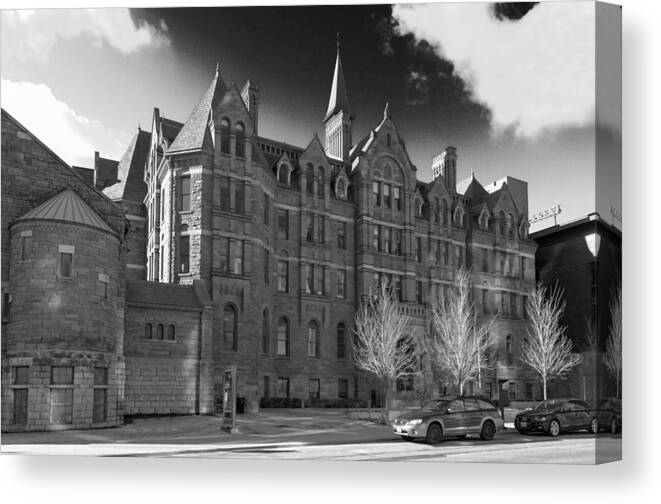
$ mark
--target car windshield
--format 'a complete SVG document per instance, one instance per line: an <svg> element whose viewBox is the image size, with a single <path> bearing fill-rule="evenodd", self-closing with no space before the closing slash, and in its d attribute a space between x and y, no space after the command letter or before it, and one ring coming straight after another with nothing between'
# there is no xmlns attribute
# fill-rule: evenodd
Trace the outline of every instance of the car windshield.
<svg viewBox="0 0 661 504"><path fill-rule="evenodd" d="M429 403L422 408L425 410L433 410L446 409L449 404L450 404L451 400L443 399L444 400L433 401Z"/></svg>
<svg viewBox="0 0 661 504"><path fill-rule="evenodd" d="M547 400L549 401L543 401L537 404L533 409L534 410L550 410L559 409L562 403L559 401Z"/></svg>

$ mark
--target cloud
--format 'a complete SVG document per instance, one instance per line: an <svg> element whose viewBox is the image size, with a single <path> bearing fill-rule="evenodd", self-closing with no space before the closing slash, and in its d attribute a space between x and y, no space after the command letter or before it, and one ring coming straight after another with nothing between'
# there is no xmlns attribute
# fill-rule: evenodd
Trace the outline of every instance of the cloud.
<svg viewBox="0 0 661 504"><path fill-rule="evenodd" d="M398 5L393 6L393 15L399 34L412 34L419 40L427 39L441 59L448 59L454 63L456 72L469 85L475 100L489 106L496 131L512 127L517 135L534 136L544 131L571 126L581 126L594 122L595 62L595 5L589 2L547 2L537 6L516 22L500 22L485 4L449 3Z"/></svg>
<svg viewBox="0 0 661 504"><path fill-rule="evenodd" d="M128 9L109 8L107 9L46 9L31 11L3 11L1 20L3 51L15 55L31 56L43 61L58 41L87 37L92 44L100 48L105 44L124 54L130 54L148 47L159 47L169 45L168 27L162 19L156 27L143 21L136 23L132 20Z"/></svg>
<svg viewBox="0 0 661 504"><path fill-rule="evenodd" d="M99 151L103 157L118 159L129 142L129 133L116 134L106 128L98 121L82 116L54 96L50 88L44 84L38 84L27 82L18 82L2 79L0 90L3 108L5 109L59 156L69 164L92 167L95 149Z"/></svg>

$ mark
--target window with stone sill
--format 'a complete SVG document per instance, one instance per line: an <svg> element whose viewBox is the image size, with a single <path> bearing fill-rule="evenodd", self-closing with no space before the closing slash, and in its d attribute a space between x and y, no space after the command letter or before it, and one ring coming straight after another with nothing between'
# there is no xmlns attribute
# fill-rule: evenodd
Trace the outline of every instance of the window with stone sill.
<svg viewBox="0 0 661 504"><path fill-rule="evenodd" d="M21 233L21 244L20 261L29 261L32 257L32 245L33 241L32 236L32 231L28 230Z"/></svg>
<svg viewBox="0 0 661 504"><path fill-rule="evenodd" d="M72 280L73 278L74 255L75 249L73 246L63 245L59 245L58 266L58 278L65 280Z"/></svg>

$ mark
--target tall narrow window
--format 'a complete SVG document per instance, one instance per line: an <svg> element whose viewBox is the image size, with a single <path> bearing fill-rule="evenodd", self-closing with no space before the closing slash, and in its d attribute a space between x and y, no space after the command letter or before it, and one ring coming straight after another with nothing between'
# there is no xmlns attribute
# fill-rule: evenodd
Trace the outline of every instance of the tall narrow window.
<svg viewBox="0 0 661 504"><path fill-rule="evenodd" d="M402 277L399 275L395 275L394 278L394 296L397 301L402 301L403 297L402 284Z"/></svg>
<svg viewBox="0 0 661 504"><path fill-rule="evenodd" d="M30 230L21 232L21 261L26 261L30 259L32 255L32 232L33 231Z"/></svg>
<svg viewBox="0 0 661 504"><path fill-rule="evenodd" d="M268 309L264 309L262 316L262 351L264 354L268 354L270 349L270 328L269 313Z"/></svg>
<svg viewBox="0 0 661 504"><path fill-rule="evenodd" d="M180 266L179 271L180 273L185 274L189 273L190 267L190 237L187 235L180 236L179 262Z"/></svg>
<svg viewBox="0 0 661 504"><path fill-rule="evenodd" d="M422 263L422 258L423 254L422 247L422 238L420 237L416 237L416 262L418 263Z"/></svg>
<svg viewBox="0 0 661 504"><path fill-rule="evenodd" d="M318 265L314 265L314 294L321 296L325 294L325 286L324 277L325 267Z"/></svg>
<svg viewBox="0 0 661 504"><path fill-rule="evenodd" d="M98 423L105 422L107 414L107 398L108 376L108 369L105 367L94 367L94 374L93 411L93 422Z"/></svg>
<svg viewBox="0 0 661 504"><path fill-rule="evenodd" d="M311 264L303 263L302 266L302 272L305 283L305 294L312 294L313 290L313 268Z"/></svg>
<svg viewBox="0 0 661 504"><path fill-rule="evenodd" d="M322 199L325 197L325 185L324 168L320 166L319 168L318 166L318 172L317 193L318 197Z"/></svg>
<svg viewBox="0 0 661 504"><path fill-rule="evenodd" d="M278 260L277 266L278 284L278 292L288 292L288 264L289 264L287 260Z"/></svg>
<svg viewBox="0 0 661 504"><path fill-rule="evenodd" d="M402 209L401 188L399 187L393 187L394 206L396 210L401 211Z"/></svg>
<svg viewBox="0 0 661 504"><path fill-rule="evenodd" d="M348 380L341 377L338 381L338 396L340 399L344 399L348 398Z"/></svg>
<svg viewBox="0 0 661 504"><path fill-rule="evenodd" d="M384 206L387 208L391 208L391 186L388 184L383 184L383 186Z"/></svg>
<svg viewBox="0 0 661 504"><path fill-rule="evenodd" d="M289 337L289 324L287 319L283 317L279 319L277 329L277 355L282 356L289 356L290 352Z"/></svg>
<svg viewBox="0 0 661 504"><path fill-rule="evenodd" d="M314 170L312 165L308 164L306 168L305 174L306 176L306 192L309 194L314 194Z"/></svg>
<svg viewBox="0 0 661 504"><path fill-rule="evenodd" d="M387 227L383 227L382 230L382 249L385 253L389 254L392 252L391 245L391 229Z"/></svg>
<svg viewBox="0 0 661 504"><path fill-rule="evenodd" d="M339 249L346 249L346 222L340 221L337 226L337 245Z"/></svg>
<svg viewBox="0 0 661 504"><path fill-rule="evenodd" d="M281 397L288 398L290 393L289 378L285 377L279 377L278 380L278 397Z"/></svg>
<svg viewBox="0 0 661 504"><path fill-rule="evenodd" d="M13 404L13 412L12 423L15 425L27 425L28 407L28 396L29 374L29 366L17 366L13 368L12 384Z"/></svg>
<svg viewBox="0 0 661 504"><path fill-rule="evenodd" d="M176 336L176 333L174 324L170 324L168 325L167 334L167 340L170 341L174 341Z"/></svg>
<svg viewBox="0 0 661 504"><path fill-rule="evenodd" d="M304 217L306 221L306 241L309 242L313 242L314 240L314 215L309 214L305 214Z"/></svg>
<svg viewBox="0 0 661 504"><path fill-rule="evenodd" d="M278 209L278 238L284 240L289 240L289 214L288 210L282 209Z"/></svg>
<svg viewBox="0 0 661 504"><path fill-rule="evenodd" d="M235 129L235 155L238 157L245 157L245 131L244 127L242 123L238 122Z"/></svg>
<svg viewBox="0 0 661 504"><path fill-rule="evenodd" d="M319 356L319 327L316 321L313 320L309 322L308 329L308 356L318 358Z"/></svg>
<svg viewBox="0 0 661 504"><path fill-rule="evenodd" d="M374 181L372 185L373 193L373 200L374 206L381 206L381 204L380 183L378 181Z"/></svg>
<svg viewBox="0 0 661 504"><path fill-rule="evenodd" d="M517 301L517 297L515 293L511 293L510 296L510 315L515 318L518 316Z"/></svg>
<svg viewBox="0 0 661 504"><path fill-rule="evenodd" d="M372 249L377 250L379 250L379 226L373 224L372 229Z"/></svg>
<svg viewBox="0 0 661 504"><path fill-rule="evenodd" d="M58 264L59 277L65 279L73 279L73 256L75 250L73 246L64 245L60 245L59 248L59 266Z"/></svg>
<svg viewBox="0 0 661 504"><path fill-rule="evenodd" d="M264 193L264 216L263 214L264 225L268 227L270 224L270 196L266 193Z"/></svg>
<svg viewBox="0 0 661 504"><path fill-rule="evenodd" d="M344 323L339 323L337 327L337 359L344 359L346 356L346 328Z"/></svg>
<svg viewBox="0 0 661 504"><path fill-rule="evenodd" d="M220 209L223 211L230 211L230 182L229 178L223 177L220 180Z"/></svg>
<svg viewBox="0 0 661 504"><path fill-rule="evenodd" d="M435 222L437 224L441 222L441 207L438 198L434 198L434 224Z"/></svg>
<svg viewBox="0 0 661 504"><path fill-rule="evenodd" d="M393 229L393 254L398 255L402 254L401 253L401 230L397 229Z"/></svg>
<svg viewBox="0 0 661 504"><path fill-rule="evenodd" d="M145 326L145 339L147 339L151 340L153 337L153 328L152 324L148 322Z"/></svg>
<svg viewBox="0 0 661 504"><path fill-rule="evenodd" d="M337 299L346 299L346 270L342 269L337 270Z"/></svg>
<svg viewBox="0 0 661 504"><path fill-rule="evenodd" d="M73 400L74 368L71 366L51 366L51 388L50 393L51 397L50 410L50 424L72 424Z"/></svg>
<svg viewBox="0 0 661 504"><path fill-rule="evenodd" d="M239 214L243 214L245 210L244 198L244 194L245 190L243 182L239 181L234 181L234 207L233 211Z"/></svg>
<svg viewBox="0 0 661 504"><path fill-rule="evenodd" d="M220 147L221 153L230 154L230 124L227 119L223 118L220 123Z"/></svg>
<svg viewBox="0 0 661 504"><path fill-rule="evenodd" d="M447 225L448 223L448 207L447 203L445 199L442 199L441 210L441 221L442 225Z"/></svg>
<svg viewBox="0 0 661 504"><path fill-rule="evenodd" d="M424 304L423 303L423 286L422 281L416 281L416 303L420 305Z"/></svg>
<svg viewBox="0 0 661 504"><path fill-rule="evenodd" d="M443 254L442 252L442 248L445 244L439 240L434 241L435 247L435 263L438 265L442 264L441 263L441 258Z"/></svg>
<svg viewBox="0 0 661 504"><path fill-rule="evenodd" d="M463 247L459 245L457 245L455 249L456 258L455 263L457 268L462 268L463 266Z"/></svg>
<svg viewBox="0 0 661 504"><path fill-rule="evenodd" d="M229 252L230 260L230 273L238 275L243 275L243 242L240 240L230 239L230 248Z"/></svg>
<svg viewBox="0 0 661 504"><path fill-rule="evenodd" d="M482 289L481 292L482 310L484 314L488 314L489 313L488 300L488 290L486 289Z"/></svg>
<svg viewBox="0 0 661 504"><path fill-rule="evenodd" d="M513 355L514 353L512 337L511 335L507 335L506 338L506 347L507 361L507 365L510 366L513 364L513 359L514 359Z"/></svg>
<svg viewBox="0 0 661 504"><path fill-rule="evenodd" d="M317 215L317 242L321 244L325 243L325 233L324 216L320 215Z"/></svg>
<svg viewBox="0 0 661 504"><path fill-rule="evenodd" d="M157 339L162 341L164 338L164 325L160 323L157 326Z"/></svg>
<svg viewBox="0 0 661 504"><path fill-rule="evenodd" d="M289 168L286 164L281 164L278 168L278 183L285 185L289 185Z"/></svg>
<svg viewBox="0 0 661 504"><path fill-rule="evenodd" d="M180 180L180 201L179 207L181 211L190 211L191 205L191 180L190 176L182 176Z"/></svg>
<svg viewBox="0 0 661 504"><path fill-rule="evenodd" d="M508 293L504 291L501 291L501 316L507 316L508 314L508 306L509 308L508 301Z"/></svg>
<svg viewBox="0 0 661 504"><path fill-rule="evenodd" d="M525 257L521 256L520 259L520 275L522 279L524 279L526 275L526 270L525 265L526 267L526 261Z"/></svg>
<svg viewBox="0 0 661 504"><path fill-rule="evenodd" d="M238 349L237 326L236 310L233 305L227 304L224 309L223 316L223 349L226 350L235 351Z"/></svg>
<svg viewBox="0 0 661 504"><path fill-rule="evenodd" d="M268 285L270 281L270 254L269 250L265 248L264 251L264 282L267 286Z"/></svg>

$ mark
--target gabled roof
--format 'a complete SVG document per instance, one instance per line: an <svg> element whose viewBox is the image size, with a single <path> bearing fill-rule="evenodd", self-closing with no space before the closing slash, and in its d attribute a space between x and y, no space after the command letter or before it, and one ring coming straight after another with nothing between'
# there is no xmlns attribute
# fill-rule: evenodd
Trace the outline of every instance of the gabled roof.
<svg viewBox="0 0 661 504"><path fill-rule="evenodd" d="M101 190L114 184L118 181L117 174L118 176L118 161L107 158L100 157L98 152L95 152L94 165L94 183L95 187Z"/></svg>
<svg viewBox="0 0 661 504"><path fill-rule="evenodd" d="M144 167L149 154L151 138L150 133L139 129L131 141L125 153L119 162L117 170L117 183L103 190L104 194L114 200L126 200L142 202L147 192L147 187L144 181Z"/></svg>
<svg viewBox="0 0 661 504"><path fill-rule="evenodd" d="M218 66L216 72L212 81L200 100L168 149L168 153L200 149L203 147L205 136L213 107L220 101L228 89L220 76Z"/></svg>
<svg viewBox="0 0 661 504"><path fill-rule="evenodd" d="M472 173L470 178L464 180L457 183L457 192L470 200L472 205L480 204L484 200L488 193Z"/></svg>
<svg viewBox="0 0 661 504"><path fill-rule="evenodd" d="M165 117L161 117L161 124L160 124L162 136L171 144L176 138L179 133L183 127L183 123L176 121L170 119Z"/></svg>
<svg viewBox="0 0 661 504"><path fill-rule="evenodd" d="M339 111L343 111L350 116L352 116L351 108L349 103L339 49L339 41L338 43L336 61L334 72L328 107L326 114L323 121L325 122L331 117Z"/></svg>
<svg viewBox="0 0 661 504"><path fill-rule="evenodd" d="M114 231L101 218L83 199L70 189L66 189L17 219L15 221L34 220L50 220L68 222L85 225L99 229L115 235Z"/></svg>

